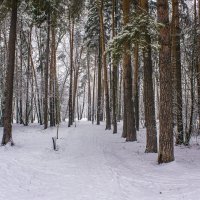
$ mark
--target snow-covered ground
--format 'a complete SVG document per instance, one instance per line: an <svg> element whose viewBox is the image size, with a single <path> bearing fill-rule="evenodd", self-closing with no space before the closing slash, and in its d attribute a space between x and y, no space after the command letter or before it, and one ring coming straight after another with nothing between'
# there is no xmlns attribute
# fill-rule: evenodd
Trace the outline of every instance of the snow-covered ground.
<svg viewBox="0 0 200 200"><path fill-rule="evenodd" d="M36 125L25 127L18 125L13 125L13 137L16 144L14 147L6 146L0 148L0 200L183 200L200 200L200 147L194 144L192 148L180 147L175 147L175 151L176 161L168 164L156 165L157 154L144 154L145 140L145 133L143 129L138 135L138 142L126 143L121 137L121 128L118 134L114 135L109 131L104 130L105 125L95 126L85 121L77 122L77 127L67 128L67 124L62 124L59 131L58 151L53 151L52 146L52 137L56 135L56 128L50 128L47 130L42 130L43 127ZM0 138L2 135L2 127L0 130Z"/></svg>

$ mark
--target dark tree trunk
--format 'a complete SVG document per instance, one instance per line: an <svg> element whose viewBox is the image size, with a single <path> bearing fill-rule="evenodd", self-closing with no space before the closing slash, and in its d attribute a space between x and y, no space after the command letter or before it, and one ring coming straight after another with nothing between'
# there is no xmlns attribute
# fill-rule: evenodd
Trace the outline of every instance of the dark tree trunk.
<svg viewBox="0 0 200 200"><path fill-rule="evenodd" d="M68 104L69 110L69 116L68 127L70 127L73 123L73 104L72 100L73 100L72 94L73 80L73 58L74 42L74 22L71 18L70 21L70 79L69 96L69 100Z"/></svg>
<svg viewBox="0 0 200 200"><path fill-rule="evenodd" d="M48 12L48 16L47 25L48 27L47 32L47 36L46 51L46 55L45 72L45 94L43 102L44 102L44 129L47 129L48 127L48 81L49 73L48 75L49 71L49 59L50 49L49 45L50 41L50 15Z"/></svg>
<svg viewBox="0 0 200 200"><path fill-rule="evenodd" d="M110 130L111 128L111 124L110 107L109 89L108 83L107 66L106 60L105 43L105 36L104 23L103 10L103 6L104 0L100 0L99 4L100 4L99 10L100 26L100 37L101 41L102 55L102 61L104 72L104 84L105 98L106 116L106 131L107 129Z"/></svg>
<svg viewBox="0 0 200 200"><path fill-rule="evenodd" d="M12 146L14 144L12 138L12 113L13 93L13 84L15 65L15 53L16 39L16 35L17 15L17 5L18 1L16 0L12 0L12 9L10 27L9 39L8 50L8 59L6 75L5 94L5 101L4 120L4 128L3 132L2 145L6 145L9 142L11 142Z"/></svg>
<svg viewBox="0 0 200 200"><path fill-rule="evenodd" d="M93 93L92 97L93 95L92 99L93 97L92 102L92 125L94 123L95 117L95 95L96 81L96 67L97 63L96 58L96 52L95 54L95 66L93 78Z"/></svg>
<svg viewBox="0 0 200 200"><path fill-rule="evenodd" d="M180 36L179 17L179 1L177 0L172 0L172 57L173 77L173 81L174 101L174 108L176 120L177 127L176 144L182 144L183 142L183 127L182 108L182 85L181 66L181 60L180 41Z"/></svg>
<svg viewBox="0 0 200 200"><path fill-rule="evenodd" d="M28 56L27 63L26 78L26 100L25 115L25 126L28 126L29 122L30 108L31 110L30 106L29 91L30 87L29 89L30 75L30 62L31 46L31 40L32 28L30 28L29 37L27 44L28 48Z"/></svg>
<svg viewBox="0 0 200 200"><path fill-rule="evenodd" d="M101 73L102 69L101 60L101 45L99 41L99 45L98 58L98 81L97 85L98 84L97 99L97 125L100 125L101 117L101 97L102 93L101 88Z"/></svg>
<svg viewBox="0 0 200 200"><path fill-rule="evenodd" d="M88 114L87 118L88 116L88 121L91 121L91 91L90 76L90 57L89 59L90 56L88 52L87 57L87 69L88 83Z"/></svg>
<svg viewBox="0 0 200 200"><path fill-rule="evenodd" d="M135 114L135 118L136 128L138 132L139 130L139 54L138 45L136 45L134 51L134 87L133 85L134 89L134 104Z"/></svg>
<svg viewBox="0 0 200 200"><path fill-rule="evenodd" d="M151 54L151 48L150 43L151 45L151 39L146 28L144 28L144 32L146 37L147 45L146 49L143 50L144 73L144 103L145 115L146 135L146 148L145 152L150 153L148 152L156 153L157 151L157 135L156 126L155 111L155 107L154 96L152 72L153 70ZM142 0L140 4L141 7L143 11L141 12L146 12L147 15L149 11L148 5L148 1L146 0Z"/></svg>
<svg viewBox="0 0 200 200"><path fill-rule="evenodd" d="M53 24L51 27L51 39L52 37L51 46L51 55L50 72L50 77L49 94L50 94L49 103L50 120L50 127L55 126L55 75L56 77L55 70L56 72L55 67L56 69L55 63L56 65L55 60L55 47L56 49L55 44L56 46L55 41L55 28Z"/></svg>
<svg viewBox="0 0 200 200"><path fill-rule="evenodd" d="M135 118L133 102L132 80L132 70L131 61L130 48L130 44L126 42L124 48L125 52L123 56L123 71L124 91L124 118L123 127L124 125L123 132L123 136L127 137L126 138L126 141L136 141L136 137ZM130 9L131 1L129 0L124 0L122 1L123 15L124 25L127 25L129 22Z"/></svg>
<svg viewBox="0 0 200 200"><path fill-rule="evenodd" d="M190 117L189 124L189 126L187 132L186 130L185 139L185 145L189 145L190 140L193 130L193 124L194 106L195 95L194 88L195 83L194 74L195 68L197 68L197 64L198 59L196 55L197 51L197 19L196 4L196 0L194 0L194 24L193 35L194 33L193 40L193 46L191 59L192 63L191 62L190 77L190 83L191 89L190 87L191 99Z"/></svg>
<svg viewBox="0 0 200 200"><path fill-rule="evenodd" d="M112 118L113 124L113 133L117 133L117 89L118 85L117 78L117 65L114 57L113 55L112 61L112 65L113 69L112 70L112 87L113 85L112 92L112 114L113 112L112 116L113 120ZM112 38L114 38L116 33L115 34L115 29L116 25L115 18L116 1L114 0L112 0Z"/></svg>

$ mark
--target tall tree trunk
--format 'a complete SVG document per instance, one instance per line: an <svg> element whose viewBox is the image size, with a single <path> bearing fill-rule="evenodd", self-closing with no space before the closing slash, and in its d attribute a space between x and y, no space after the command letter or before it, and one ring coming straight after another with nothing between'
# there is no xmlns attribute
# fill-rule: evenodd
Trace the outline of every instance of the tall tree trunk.
<svg viewBox="0 0 200 200"><path fill-rule="evenodd" d="M108 83L107 66L106 60L105 45L105 36L104 25L103 8L104 0L101 0L99 9L100 27L100 36L101 40L102 56L102 61L104 72L104 86L105 94L106 118L106 129L110 130L111 128L111 124L110 107L109 90Z"/></svg>
<svg viewBox="0 0 200 200"><path fill-rule="evenodd" d="M117 119L119 123L122 118L122 105L121 107L122 103L121 100L122 102L122 82L123 78L122 71L121 68L118 77L119 75L119 85L118 100L118 104L117 115Z"/></svg>
<svg viewBox="0 0 200 200"><path fill-rule="evenodd" d="M93 78L93 92L92 99L93 97L92 102L92 125L94 123L95 117L95 95L96 81L96 67L97 63L96 58L96 52L95 54L95 66Z"/></svg>
<svg viewBox="0 0 200 200"><path fill-rule="evenodd" d="M29 122L30 106L29 93L29 91L30 87L29 89L30 75L30 60L31 46L31 42L32 26L30 29L28 43L27 41L28 51L27 67L26 73L26 77L27 75L26 80L26 100L25 115L25 126L28 126Z"/></svg>
<svg viewBox="0 0 200 200"><path fill-rule="evenodd" d="M160 82L160 105L159 122L160 126L159 146L158 163L165 163L170 162L174 160L174 151L173 128L173 124L172 101L172 93L171 95L172 87L172 73L171 58L170 39L169 16L169 9L168 0L157 0L157 5L158 13L157 11L158 18L158 22L164 24L164 25L165 26L160 29L160 44L161 46L159 56L159 60Z"/></svg>
<svg viewBox="0 0 200 200"><path fill-rule="evenodd" d="M73 19L70 19L70 79L69 96L69 104L68 102L69 110L69 116L68 127L70 127L73 123L73 110L72 95L73 79L72 81L73 77L73 59L74 43L74 23Z"/></svg>
<svg viewBox="0 0 200 200"><path fill-rule="evenodd" d="M113 133L117 133L117 88L118 84L117 79L117 66L114 56L112 58L112 68L113 66L112 73L112 87L113 85L112 92L112 111L113 115L112 113L113 127ZM115 16L116 4L116 0L112 0L112 38L114 38L116 33L115 32L116 25Z"/></svg>
<svg viewBox="0 0 200 200"><path fill-rule="evenodd" d="M91 91L90 76L90 57L89 59L90 56L88 52L87 55L87 69L88 83L88 121L91 121Z"/></svg>
<svg viewBox="0 0 200 200"><path fill-rule="evenodd" d="M74 123L75 113L76 113L75 110L77 94L78 84L79 72L80 66L80 62L82 55L83 50L82 46L79 53L78 50L78 46L76 46L76 56L75 61L76 61L74 65L74 75L73 90L73 96L72 100L73 106L72 108L73 112L73 121Z"/></svg>
<svg viewBox="0 0 200 200"><path fill-rule="evenodd" d="M198 108L199 122L199 132L200 130L200 58L199 56L198 60L197 75L198 73L197 78L198 95ZM199 9L198 16L198 22L200 25L200 0L198 0L198 11ZM199 33L198 39L199 43L198 41L198 52L200 52L200 35Z"/></svg>
<svg viewBox="0 0 200 200"><path fill-rule="evenodd" d="M15 69L16 71L15 76L16 76L15 80L16 84L15 82L16 86L16 92L15 97L16 95L15 99L16 97L16 112L15 110L16 114L15 112L16 116L16 122L18 125L19 121L19 111L18 113L19 109L19 70L18 63L18 59L16 59L15 67L16 65ZM16 53L16 57L18 58L18 50ZM1 113L1 109L0 111Z"/></svg>
<svg viewBox="0 0 200 200"><path fill-rule="evenodd" d="M36 93L37 97L38 111L38 120L40 124L41 126L42 124L42 120L41 107L40 100L39 89L37 79L34 65L32 57L32 54L31 57L31 63L33 76L35 80ZM36 100L36 97L35 98Z"/></svg>
<svg viewBox="0 0 200 200"><path fill-rule="evenodd" d="M152 72L153 70L151 54L151 48L150 43L151 45L151 39L147 29L145 28L144 30L146 38L147 43L147 47L143 51L144 72L144 104L145 114L146 134L146 148L145 152L150 153L148 152L156 153L157 151L157 135L156 126L155 111L155 107L154 96ZM140 5L144 13L145 11L148 16L149 9L148 6L148 0L140 0Z"/></svg>
<svg viewBox="0 0 200 200"><path fill-rule="evenodd" d="M101 108L102 104L101 100L102 96L101 98L102 93L101 88L101 73L102 69L101 58L101 44L99 39L99 43L98 56L98 78L97 82L98 80L97 87L98 85L97 98L97 125L100 125L101 117Z"/></svg>
<svg viewBox="0 0 200 200"><path fill-rule="evenodd" d="M31 71L31 106L30 110L31 114L31 123L34 123L34 97L35 99L34 94L34 82L33 71Z"/></svg>
<svg viewBox="0 0 200 200"><path fill-rule="evenodd" d="M51 44L51 55L50 72L50 76L49 95L50 93L49 104L50 120L50 127L55 126L55 75L56 77L55 70L56 66L55 65L55 60L54 55L55 57L55 52L56 46L55 48L56 43L55 38L55 26L53 25L51 25L51 39L52 37Z"/></svg>
<svg viewBox="0 0 200 200"><path fill-rule="evenodd" d="M134 49L134 81L133 86L134 92L133 96L134 94L134 104L135 114L135 118L136 128L138 132L139 130L139 83L138 85L139 79L139 52L138 45L136 45Z"/></svg>
<svg viewBox="0 0 200 200"><path fill-rule="evenodd" d="M123 127L124 125L123 132L123 136L127 137L126 138L126 141L136 141L136 135L135 122L135 118L133 102L132 80L132 70L131 61L130 48L130 44L126 42L124 48L125 52L123 56L123 71L124 91L124 118ZM124 0L122 1L123 17L124 25L126 25L129 23L130 9L131 5L131 1L129 0Z"/></svg>
<svg viewBox="0 0 200 200"><path fill-rule="evenodd" d="M23 102L22 93L23 93L22 89L23 83L22 84L23 80L23 58L22 51L23 47L22 42L23 38L22 40L22 30L20 30L20 41L21 39L20 44L20 81L19 79L20 83L20 85L19 83L21 90L20 88L19 96L20 94L19 101L19 112L20 120L20 124L21 124L25 123L23 121Z"/></svg>
<svg viewBox="0 0 200 200"><path fill-rule="evenodd" d="M45 91L44 102L43 100L44 104L44 129L47 129L48 127L48 85L49 73L48 75L49 71L49 59L50 49L49 45L50 41L50 13L48 13L48 17L47 24L48 27L47 32L47 36L46 51L46 55L45 72Z"/></svg>
<svg viewBox="0 0 200 200"><path fill-rule="evenodd" d="M2 145L5 145L9 142L11 142L12 146L14 144L12 138L12 113L13 93L13 84L15 65L15 53L16 39L16 35L17 15L17 5L18 1L16 0L12 0L12 9L11 14L10 31L9 35L8 54L8 59L6 75L5 94L5 100L4 121L4 128L3 132Z"/></svg>
<svg viewBox="0 0 200 200"><path fill-rule="evenodd" d="M176 119L177 127L176 144L182 144L183 142L183 127L182 108L182 85L181 66L181 61L180 42L180 35L179 16L179 1L177 0L172 0L172 61L173 75L173 79L174 101L174 107Z"/></svg>
<svg viewBox="0 0 200 200"><path fill-rule="evenodd" d="M185 141L185 145L189 145L190 140L193 130L193 124L194 106L194 102L195 98L194 87L195 83L194 82L194 72L196 67L196 69L198 68L197 64L198 66L197 60L198 62L197 52L198 48L197 39L197 21L196 0L194 0L194 14L193 37L193 43L192 56L191 58L192 62L190 71L191 73L190 80L190 84L191 88L190 89L191 97L191 101L190 116L189 127L188 131L186 131Z"/></svg>

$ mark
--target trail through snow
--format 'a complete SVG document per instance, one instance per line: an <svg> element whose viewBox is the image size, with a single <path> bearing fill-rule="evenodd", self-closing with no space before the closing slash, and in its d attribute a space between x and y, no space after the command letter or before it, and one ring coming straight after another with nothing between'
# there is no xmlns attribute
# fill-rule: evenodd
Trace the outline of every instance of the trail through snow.
<svg viewBox="0 0 200 200"><path fill-rule="evenodd" d="M77 122L77 127L67 128L67 124L62 124L59 130L58 151L53 151L52 146L52 138L56 133L56 128L51 128L43 131L41 126L33 125L29 127L25 127L18 125L14 125L13 130L13 134L16 145L13 147L5 146L0 148L0 200L200 200L200 147L196 145L191 148L179 147L175 147L176 161L169 164L156 165L157 154L144 154L145 140L145 130L140 131L137 142L127 143L120 136L121 126L118 134L113 135L111 131L104 131L104 125L97 126L85 121ZM2 127L0 130L0 136L2 136Z"/></svg>

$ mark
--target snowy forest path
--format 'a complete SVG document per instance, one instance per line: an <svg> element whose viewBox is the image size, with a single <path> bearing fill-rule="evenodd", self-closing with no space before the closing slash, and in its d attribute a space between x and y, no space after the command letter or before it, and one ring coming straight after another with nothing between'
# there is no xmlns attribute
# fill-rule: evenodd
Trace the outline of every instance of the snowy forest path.
<svg viewBox="0 0 200 200"><path fill-rule="evenodd" d="M121 136L122 127L119 123L119 133L113 135L111 131L105 131L103 122L100 126L93 125L89 122L85 121L77 122L77 127L68 128L66 122L61 125L59 130L58 151L53 151L52 139L56 134L56 128L49 128L43 131L42 127L35 124L26 127L14 124L13 129L14 140L16 144L14 147L4 146L0 148L0 200L66 200L165 200L200 199L200 175L199 146L192 148L176 147L176 161L170 164L158 165L155 161L158 154L148 154L144 153L145 145L145 131L141 130L138 134L138 141L133 143L126 143ZM3 132L1 127L0 134Z"/></svg>

